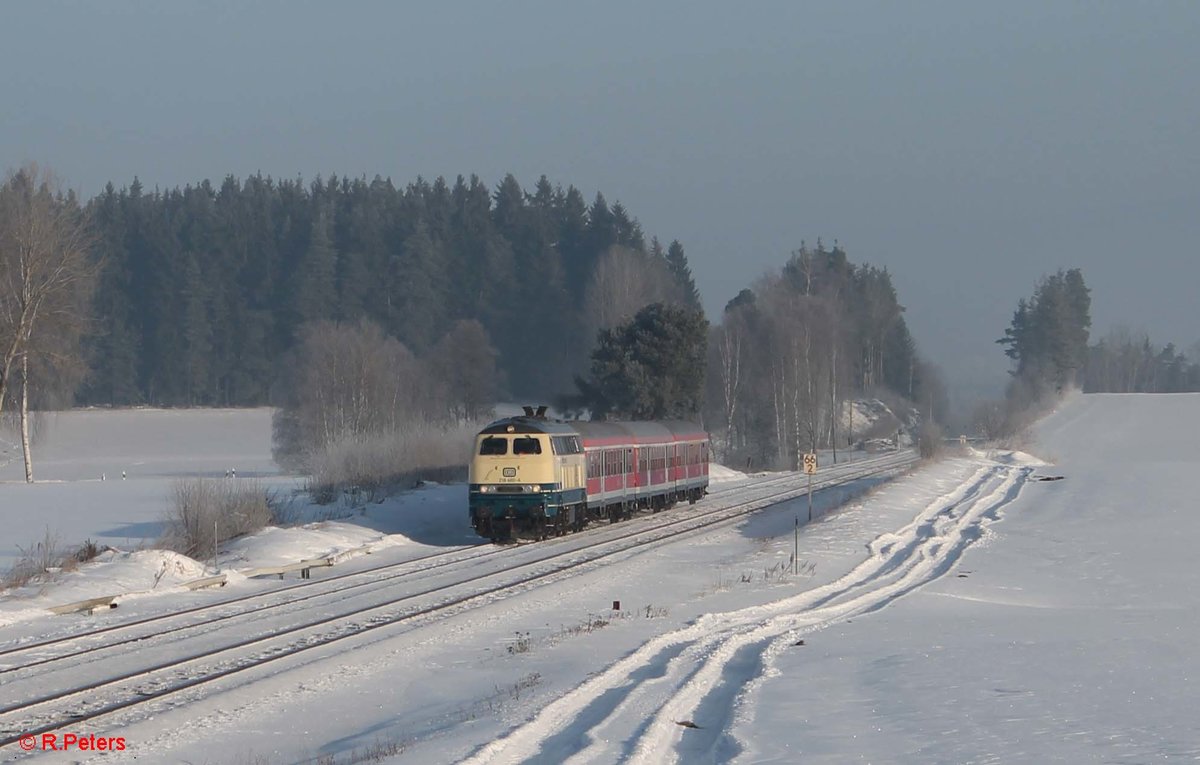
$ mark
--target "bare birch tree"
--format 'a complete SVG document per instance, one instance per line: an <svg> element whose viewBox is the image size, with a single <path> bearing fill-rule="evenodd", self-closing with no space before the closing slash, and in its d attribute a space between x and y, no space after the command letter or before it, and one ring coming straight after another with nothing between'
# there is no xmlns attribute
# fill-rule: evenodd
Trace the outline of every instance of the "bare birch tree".
<svg viewBox="0 0 1200 765"><path fill-rule="evenodd" d="M742 335L739 327L731 323L718 329L714 334L719 356L718 375L720 381L724 414L725 435L726 440L723 459L728 462L735 436L734 424L740 388L742 361Z"/></svg>
<svg viewBox="0 0 1200 765"><path fill-rule="evenodd" d="M599 330L613 327L628 320L644 307L653 303L682 304L678 289L664 263L654 259L641 252L620 246L613 246L597 262L585 291L584 310L589 338L594 338Z"/></svg>
<svg viewBox="0 0 1200 765"><path fill-rule="evenodd" d="M0 413L14 391L13 373L21 369L20 416L26 480L33 481L28 409L31 367L51 369L69 364L79 356L79 340L86 325L89 304L98 268L89 254L90 241L84 216L72 195L63 195L54 176L32 164L9 174L0 190Z"/></svg>
<svg viewBox="0 0 1200 765"><path fill-rule="evenodd" d="M300 364L296 381L296 411L304 446L313 451L346 439L354 439L392 430L409 423L423 420L426 414L422 406L426 385L424 367L399 340L386 335L377 324L362 319L356 326L321 320L304 326L299 347Z"/></svg>

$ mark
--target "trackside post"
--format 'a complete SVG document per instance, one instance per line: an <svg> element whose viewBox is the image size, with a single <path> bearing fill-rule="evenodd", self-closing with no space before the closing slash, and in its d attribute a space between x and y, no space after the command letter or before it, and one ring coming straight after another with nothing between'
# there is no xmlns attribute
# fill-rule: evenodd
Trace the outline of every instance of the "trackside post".
<svg viewBox="0 0 1200 765"><path fill-rule="evenodd" d="M808 522L811 523L812 519L812 484L813 476L816 472L818 467L817 454L813 452L803 454L803 468L808 477L808 485L807 489L808 501Z"/></svg>

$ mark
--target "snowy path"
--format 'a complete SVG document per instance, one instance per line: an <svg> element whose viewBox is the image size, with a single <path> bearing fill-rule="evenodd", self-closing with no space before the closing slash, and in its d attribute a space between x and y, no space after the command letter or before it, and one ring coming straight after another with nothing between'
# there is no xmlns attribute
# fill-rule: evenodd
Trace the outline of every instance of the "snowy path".
<svg viewBox="0 0 1200 765"><path fill-rule="evenodd" d="M774 655L794 645L798 637L837 621L874 611L947 572L1003 506L1015 499L1030 470L993 465L980 467L971 480L941 500L928 506L904 528L873 540L866 560L836 581L789 598L743 610L706 616L689 627L659 636L545 708L535 718L494 743L482 747L468 762L474 765L501 762L608 762L625 759L643 763L725 761L741 747L724 733L745 690L743 686L768 668Z"/></svg>

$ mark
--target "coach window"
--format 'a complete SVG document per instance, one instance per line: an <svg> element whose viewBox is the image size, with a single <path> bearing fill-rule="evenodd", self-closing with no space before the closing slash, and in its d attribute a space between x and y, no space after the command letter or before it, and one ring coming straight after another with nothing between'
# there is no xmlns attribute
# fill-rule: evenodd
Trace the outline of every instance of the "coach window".
<svg viewBox="0 0 1200 765"><path fill-rule="evenodd" d="M507 454L508 439L501 437L485 437L480 444L479 455L503 455Z"/></svg>

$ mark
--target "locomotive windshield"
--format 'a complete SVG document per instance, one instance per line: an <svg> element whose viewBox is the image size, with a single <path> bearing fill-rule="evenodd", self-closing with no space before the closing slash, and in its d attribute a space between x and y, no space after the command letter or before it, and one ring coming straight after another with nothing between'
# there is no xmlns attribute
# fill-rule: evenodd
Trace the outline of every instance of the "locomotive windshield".
<svg viewBox="0 0 1200 765"><path fill-rule="evenodd" d="M507 455L508 439L503 437L488 436L480 441L479 455Z"/></svg>
<svg viewBox="0 0 1200 765"><path fill-rule="evenodd" d="M516 455L529 454L541 454L541 444L538 439L531 437L518 437L513 439L513 452Z"/></svg>

